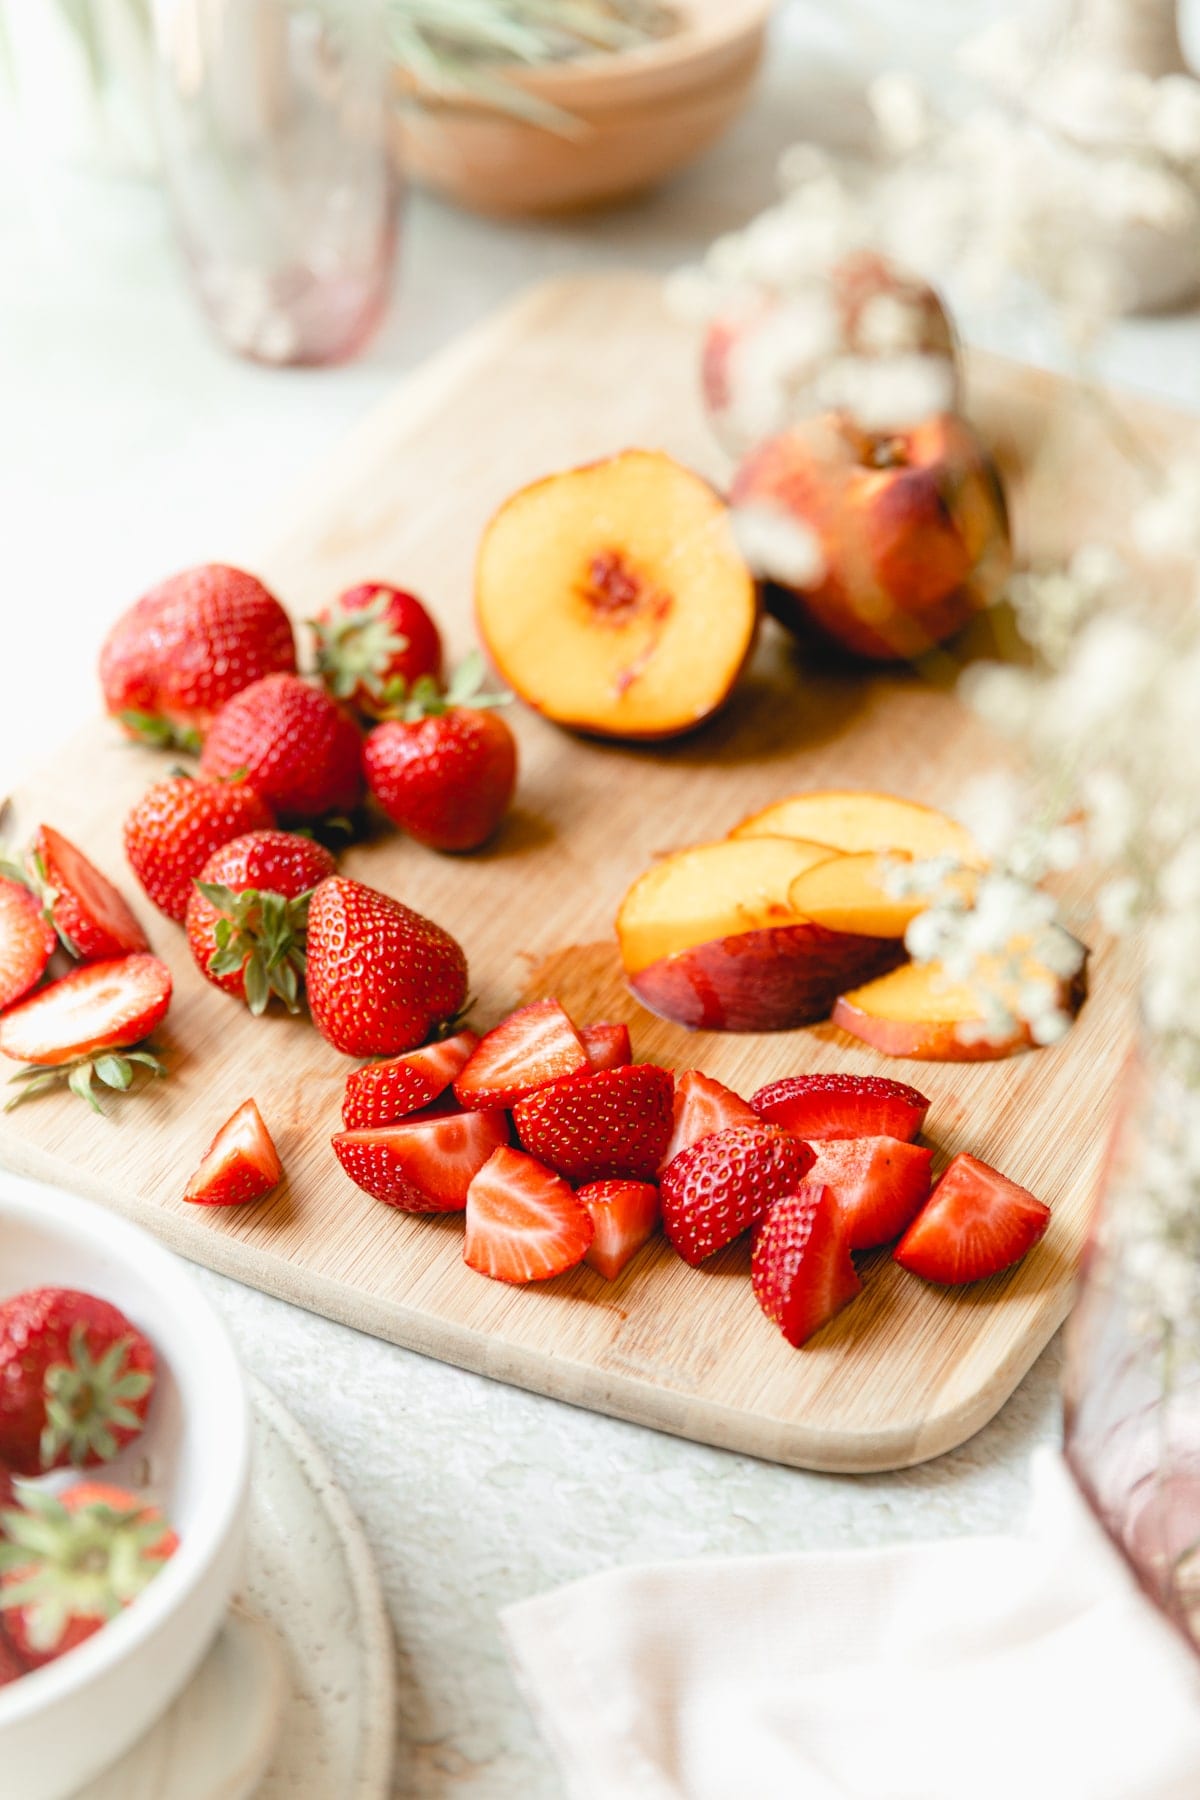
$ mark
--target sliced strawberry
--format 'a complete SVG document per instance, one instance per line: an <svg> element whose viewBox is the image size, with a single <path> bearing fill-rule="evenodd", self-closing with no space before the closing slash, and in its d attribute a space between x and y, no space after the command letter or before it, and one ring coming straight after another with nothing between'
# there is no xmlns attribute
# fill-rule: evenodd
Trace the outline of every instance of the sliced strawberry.
<svg viewBox="0 0 1200 1800"><path fill-rule="evenodd" d="M0 876L0 1011L21 998L40 978L56 946L57 940L54 930L34 895L22 883Z"/></svg>
<svg viewBox="0 0 1200 1800"><path fill-rule="evenodd" d="M994 1275L1016 1264L1044 1234L1051 1219L1050 1210L1032 1194L973 1156L961 1152L953 1158L927 1201L894 1250L894 1258L902 1266L932 1282L949 1285L972 1282Z"/></svg>
<svg viewBox="0 0 1200 1800"><path fill-rule="evenodd" d="M813 1145L816 1159L809 1176L811 1183L823 1185L833 1196L842 1212L851 1250L863 1250L896 1240L912 1221L929 1194L932 1149L886 1137L819 1140Z"/></svg>
<svg viewBox="0 0 1200 1800"><path fill-rule="evenodd" d="M588 1056L578 1032L559 1003L551 998L535 1002L513 1013L485 1035L453 1085L462 1106L482 1109L511 1106L544 1085L590 1067Z"/></svg>
<svg viewBox="0 0 1200 1800"><path fill-rule="evenodd" d="M508 1117L500 1110L459 1112L441 1110L440 1101L434 1111L412 1115L399 1123L377 1129L341 1132L331 1140L336 1156L351 1180L370 1195L402 1211L417 1213L462 1211L472 1180L496 1150L509 1142Z"/></svg>
<svg viewBox="0 0 1200 1800"><path fill-rule="evenodd" d="M73 843L49 825L40 825L29 853L29 865L41 893L42 901L60 938L72 953L87 963L149 950L146 935L120 892Z"/></svg>
<svg viewBox="0 0 1200 1800"><path fill-rule="evenodd" d="M28 1063L54 1066L139 1042L155 1028L168 1011L173 983L168 967L152 954L137 954L128 957L83 965L16 1005L0 1018L0 1053Z"/></svg>
<svg viewBox="0 0 1200 1800"><path fill-rule="evenodd" d="M584 1260L608 1280L615 1280L625 1266L654 1233L659 1223L661 1214L658 1190L653 1184L618 1180L604 1180L579 1187L576 1197L592 1217L595 1235Z"/></svg>
<svg viewBox="0 0 1200 1800"><path fill-rule="evenodd" d="M205 1152L201 1164L189 1182L183 1197L187 1201L201 1205L222 1206L246 1204L260 1199L279 1183L283 1176L283 1169L272 1139L255 1101L251 1098L245 1101L220 1129Z"/></svg>
<svg viewBox="0 0 1200 1800"><path fill-rule="evenodd" d="M776 1323L789 1343L799 1347L860 1291L861 1284L851 1258L841 1211L831 1193L815 1180L807 1182L771 1207L756 1236L752 1257L752 1285L762 1310Z"/></svg>
<svg viewBox="0 0 1200 1800"><path fill-rule="evenodd" d="M579 1034L593 1069L598 1070L610 1069L627 1065L632 1062L632 1050L629 1026L624 1023L602 1022L580 1028Z"/></svg>
<svg viewBox="0 0 1200 1800"><path fill-rule="evenodd" d="M809 1140L866 1137L889 1137L911 1142L922 1128L930 1101L914 1087L887 1078L837 1073L824 1073L784 1078L764 1086L752 1096L751 1105L759 1117Z"/></svg>
<svg viewBox="0 0 1200 1800"><path fill-rule="evenodd" d="M500 1147L471 1182L467 1198L464 1260L473 1270L499 1280L518 1284L549 1279L580 1263L592 1245L595 1230L591 1215L563 1179L532 1157L507 1147Z"/></svg>
<svg viewBox="0 0 1200 1800"><path fill-rule="evenodd" d="M474 1032L465 1031L389 1060L372 1063L351 1072L346 1083L342 1112L344 1125L350 1130L364 1130L390 1124L431 1104L450 1087L480 1041Z"/></svg>
<svg viewBox="0 0 1200 1800"><path fill-rule="evenodd" d="M673 1080L670 1071L653 1064L633 1064L610 1070L585 1072L540 1089L513 1107L513 1121L523 1147L574 1184L616 1178L647 1181L655 1175L671 1131Z"/></svg>
<svg viewBox="0 0 1200 1800"><path fill-rule="evenodd" d="M731 1090L699 1070L688 1069L677 1076L674 1099L674 1119L672 1135L660 1166L664 1167L680 1152L708 1136L732 1126L757 1126L761 1122L750 1106Z"/></svg>
<svg viewBox="0 0 1200 1800"><path fill-rule="evenodd" d="M738 1236L766 1212L772 1203L801 1184L815 1158L809 1146L789 1133L760 1125L731 1127L708 1136L678 1154L663 1171L660 1184L663 1220L667 1236L684 1260L695 1266Z"/></svg>

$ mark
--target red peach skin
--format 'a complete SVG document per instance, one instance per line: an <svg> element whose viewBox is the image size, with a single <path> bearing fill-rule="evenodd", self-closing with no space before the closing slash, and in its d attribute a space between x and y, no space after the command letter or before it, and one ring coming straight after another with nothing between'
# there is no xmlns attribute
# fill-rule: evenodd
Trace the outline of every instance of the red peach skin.
<svg viewBox="0 0 1200 1800"><path fill-rule="evenodd" d="M826 1019L840 992L890 970L905 957L902 943L830 931L814 924L799 923L730 936L688 948L650 965L627 977L631 990L650 1011L689 1028L743 1032L783 1031Z"/></svg>

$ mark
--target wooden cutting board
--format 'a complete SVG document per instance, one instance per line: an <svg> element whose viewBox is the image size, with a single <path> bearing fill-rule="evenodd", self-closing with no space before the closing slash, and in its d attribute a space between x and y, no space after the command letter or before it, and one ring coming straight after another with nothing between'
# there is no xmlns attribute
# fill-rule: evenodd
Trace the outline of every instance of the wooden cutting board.
<svg viewBox="0 0 1200 1800"><path fill-rule="evenodd" d="M67 1095L30 1102L0 1122L0 1157L10 1166L97 1198L149 1227L185 1256L358 1328L503 1380L685 1436L805 1467L848 1472L899 1467L942 1453L980 1428L1011 1391L1067 1312L1129 1018L1130 974L1117 951L1096 947L1092 996L1076 1029L1062 1046L989 1066L889 1062L826 1027L767 1037L695 1035L651 1018L623 990L609 933L624 888L657 852L724 833L744 814L798 788L864 785L946 805L995 749L946 688L905 673L876 679L811 668L769 624L749 675L723 716L696 736L646 751L571 737L515 706L523 766L518 806L492 848L469 858L441 858L392 833L350 851L344 868L436 917L468 948L477 1021L486 1026L527 993L558 992L580 1019L627 1018L639 1057L702 1067L746 1093L770 1077L812 1069L876 1071L915 1081L933 1098L928 1130L941 1158L968 1147L1035 1191L1055 1209L1049 1236L1014 1274L956 1295L930 1288L878 1254L867 1267L865 1294L801 1352L789 1348L753 1301L744 1241L694 1272L656 1243L614 1285L583 1269L545 1286L513 1291L463 1266L459 1219L411 1220L367 1198L344 1178L329 1150L348 1064L301 1019L254 1019L198 977L179 932L142 901L140 911L177 978L176 998L162 1035L172 1078L96 1117ZM544 286L428 364L341 446L256 547L212 545L261 572L300 618L351 581L389 578L428 595L457 653L469 647L472 556L489 512L520 482L634 444L663 447L720 479L727 472L699 413L693 336L665 314L656 283L617 276ZM971 361L972 408L1008 470L1023 554L1048 557L1107 525L1135 481L1078 389L1047 375L979 356ZM97 718L16 799L18 832L47 817L114 873L123 870L119 823L163 761ZM274 1131L289 1180L258 1208L213 1213L184 1206L179 1193L217 1125L252 1092ZM1159 451L1193 430L1191 422L1142 406L1137 424Z"/></svg>

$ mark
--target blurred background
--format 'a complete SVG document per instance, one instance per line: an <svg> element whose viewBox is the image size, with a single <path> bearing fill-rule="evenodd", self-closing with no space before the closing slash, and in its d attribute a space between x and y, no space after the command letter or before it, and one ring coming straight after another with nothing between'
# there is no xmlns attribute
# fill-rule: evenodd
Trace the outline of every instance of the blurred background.
<svg viewBox="0 0 1200 1800"><path fill-rule="evenodd" d="M381 319L356 354L327 368L266 367L231 352L199 305L206 254L203 179L221 144L219 115L196 140L196 104L246 108L246 94L219 90L228 73L204 59L214 0L165 0L159 23L173 59L166 73L168 185L153 135L149 0L3 0L3 181L0 187L0 392L3 396L3 510L8 558L5 658L10 667L38 654L54 595L88 595L70 608L71 629L93 639L63 673L65 706L91 711L91 651L108 619L162 573L254 540L256 525L294 480L413 365L527 284L549 276L616 265L668 271L699 256L712 238L747 221L773 198L779 153L798 140L852 148L868 129L867 85L880 70L908 69L947 104L964 90L954 51L960 40L1021 9L1009 0L781 0L770 19L766 51L753 82L745 59L713 84L722 104L697 133L717 140L671 180L611 206L554 216L485 217L409 181L396 243L381 246L393 278L382 282ZM1115 380L1185 400L1194 337L1189 317L1124 322L1104 344L1104 369ZM1035 305L1013 311L952 293L966 337L1036 361L1056 354ZM406 138L408 151L452 189L464 176L454 163L461 114L451 105ZM335 103L343 80L370 136L375 77L326 71ZM743 12L751 31L772 8L709 0L717 24ZM552 178L571 141L546 130L541 167ZM5 746L14 757L28 728L17 706ZM287 355L287 331L264 349Z"/></svg>

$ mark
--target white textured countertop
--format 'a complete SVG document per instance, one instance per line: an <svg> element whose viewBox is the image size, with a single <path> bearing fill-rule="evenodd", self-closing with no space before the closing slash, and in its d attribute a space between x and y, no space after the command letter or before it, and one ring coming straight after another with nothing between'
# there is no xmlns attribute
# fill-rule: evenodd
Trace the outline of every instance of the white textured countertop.
<svg viewBox="0 0 1200 1800"><path fill-rule="evenodd" d="M156 576L252 540L256 518L419 358L519 288L547 274L617 265L669 269L767 200L777 151L797 135L852 131L863 71L914 55L939 67L954 33L994 10L982 0L876 0L853 8L788 7L757 109L707 163L663 195L609 216L560 225L489 225L417 200L409 211L397 305L385 330L359 362L335 372L275 374L232 361L209 342L178 279L157 195L144 186L75 175L0 190L0 499L4 550L0 793L38 753L39 742L94 706L94 653L109 619ZM864 1543L1007 1528L1022 1515L1028 1451L1058 1431L1056 1347L1047 1352L993 1424L957 1453L902 1475L850 1479L800 1474L673 1440L487 1382L360 1336L205 1272L200 1280L228 1319L244 1359L323 1444L371 1534L391 1599L402 1658L398 1795L541 1799L560 1788L505 1669L494 1616L502 1604L619 1561ZM1200 407L1200 320L1133 323L1120 331L1107 360L1114 379ZM967 318L966 335L1035 360L1053 361L1051 341L1035 320ZM46 669L53 706L31 676Z"/></svg>

